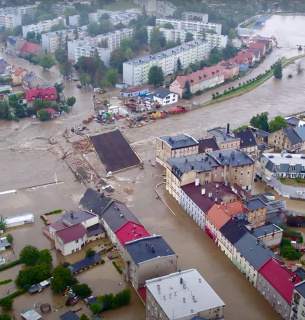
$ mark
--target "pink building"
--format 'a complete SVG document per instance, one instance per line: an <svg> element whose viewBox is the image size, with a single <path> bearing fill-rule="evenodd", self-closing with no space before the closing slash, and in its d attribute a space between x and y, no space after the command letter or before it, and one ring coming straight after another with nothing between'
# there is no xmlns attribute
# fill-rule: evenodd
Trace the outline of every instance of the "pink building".
<svg viewBox="0 0 305 320"><path fill-rule="evenodd" d="M234 76L239 74L239 65L233 62L226 61L222 61L219 63L220 67L222 67L224 71L224 78L226 79L230 79L234 77Z"/></svg>

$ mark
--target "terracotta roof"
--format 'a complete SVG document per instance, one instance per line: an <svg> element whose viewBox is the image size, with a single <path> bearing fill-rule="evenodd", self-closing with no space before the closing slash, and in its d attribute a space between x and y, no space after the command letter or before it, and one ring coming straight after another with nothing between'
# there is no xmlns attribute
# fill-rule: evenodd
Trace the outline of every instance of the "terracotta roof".
<svg viewBox="0 0 305 320"><path fill-rule="evenodd" d="M285 266L282 267L280 261L270 258L259 270L259 272L274 288L287 302L287 303L291 305L293 293L293 289L296 284L302 281L296 274L291 271Z"/></svg>
<svg viewBox="0 0 305 320"><path fill-rule="evenodd" d="M22 72L26 71L26 69L19 67L18 69L13 72L15 76L19 76Z"/></svg>
<svg viewBox="0 0 305 320"><path fill-rule="evenodd" d="M243 57L243 56L248 58L249 60L253 60L255 57L254 53L251 51L247 50L244 50L240 51L237 55L237 57Z"/></svg>
<svg viewBox="0 0 305 320"><path fill-rule="evenodd" d="M57 92L55 88L54 87L42 88L37 87L36 89L30 90L26 90L26 99L27 101L31 101L35 100L39 97L40 98L43 100L56 100L57 98Z"/></svg>
<svg viewBox="0 0 305 320"><path fill-rule="evenodd" d="M51 114L56 114L57 113L54 109L50 108L43 108L45 109L41 109L37 111L37 113L41 110L45 110Z"/></svg>
<svg viewBox="0 0 305 320"><path fill-rule="evenodd" d="M225 211L226 210L227 215L232 216L238 215L246 212L247 211L245 207L244 206L241 201L236 201L232 202L229 202L224 205L221 205L220 208L221 209Z"/></svg>
<svg viewBox="0 0 305 320"><path fill-rule="evenodd" d="M57 236L61 238L64 243L68 243L75 240L82 238L86 233L87 232L85 228L84 228L82 224L79 224L72 226L62 230L60 230L56 232Z"/></svg>
<svg viewBox="0 0 305 320"><path fill-rule="evenodd" d="M150 235L142 225L129 221L128 220L123 226L118 229L115 233L118 239L124 248L125 248L125 243L141 238L150 236Z"/></svg>
<svg viewBox="0 0 305 320"><path fill-rule="evenodd" d="M25 42L21 49L21 51L29 53L33 53L33 54L41 47L37 44L29 42Z"/></svg>
<svg viewBox="0 0 305 320"><path fill-rule="evenodd" d="M254 43L250 43L249 46L250 49L256 49L263 50L265 49L265 45L264 43L260 43L256 42Z"/></svg>
<svg viewBox="0 0 305 320"><path fill-rule="evenodd" d="M218 230L222 227L230 220L230 216L227 215L224 210L224 206L222 205L220 205L214 204L208 212L206 216L206 217Z"/></svg>

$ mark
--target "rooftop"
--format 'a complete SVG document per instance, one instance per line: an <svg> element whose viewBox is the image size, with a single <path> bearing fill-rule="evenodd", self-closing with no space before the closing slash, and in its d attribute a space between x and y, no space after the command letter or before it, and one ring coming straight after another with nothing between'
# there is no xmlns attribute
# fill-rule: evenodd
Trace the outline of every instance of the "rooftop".
<svg viewBox="0 0 305 320"><path fill-rule="evenodd" d="M223 226L230 220L230 216L226 214L225 210L223 205L220 205L214 204L208 212L207 211L206 219L210 221L218 230Z"/></svg>
<svg viewBox="0 0 305 320"><path fill-rule="evenodd" d="M37 320L41 318L41 315L32 308L30 308L25 310L21 313L21 315L22 317L27 320ZM67 319L61 319L64 320L69 320ZM75 320L73 319L68 319L71 320Z"/></svg>
<svg viewBox="0 0 305 320"><path fill-rule="evenodd" d="M62 320L77 320L80 318L71 310L68 311L60 316L58 317Z"/></svg>
<svg viewBox="0 0 305 320"><path fill-rule="evenodd" d="M298 126L298 125L300 121L300 119L296 117L289 117L285 118L285 119L287 123L288 124L294 126Z"/></svg>
<svg viewBox="0 0 305 320"><path fill-rule="evenodd" d="M250 211L252 211L260 209L266 207L266 205L261 199L257 198L252 198L254 199L249 199L245 201L243 201L244 206Z"/></svg>
<svg viewBox="0 0 305 320"><path fill-rule="evenodd" d="M189 147L198 145L198 141L196 140L192 137L186 134L178 134L180 135L172 136L165 136L159 137L159 139L164 141L173 149L177 149Z"/></svg>
<svg viewBox="0 0 305 320"><path fill-rule="evenodd" d="M212 149L213 151L215 150L219 150L219 148L217 144L215 139L213 138L206 138L208 139L204 139L198 140L199 144L199 153L205 153L207 149Z"/></svg>
<svg viewBox="0 0 305 320"><path fill-rule="evenodd" d="M103 212L105 210L112 200L112 199L106 196L98 191L88 188L83 196L80 201L80 207L89 211L91 211L99 215L101 215Z"/></svg>
<svg viewBox="0 0 305 320"><path fill-rule="evenodd" d="M200 312L214 308L223 307L225 304L195 268L183 271L174 273L161 277L149 280L146 281L146 288L154 297L162 309L169 319L172 319L174 314L176 319L186 318L193 314L194 316Z"/></svg>
<svg viewBox="0 0 305 320"><path fill-rule="evenodd" d="M283 231L281 228L274 224L268 224L270 225L266 225L259 227L253 229L253 232L251 232L255 237L259 238L264 236L267 235L274 234L272 233Z"/></svg>
<svg viewBox="0 0 305 320"><path fill-rule="evenodd" d="M97 216L96 214L80 210L76 212L72 211L67 212L62 215L62 219L64 223L71 226L77 224L81 223L88 220L96 218Z"/></svg>
<svg viewBox="0 0 305 320"><path fill-rule="evenodd" d="M234 133L236 137L238 137L240 140L240 148L254 147L258 145L257 144L254 136L251 130L242 130Z"/></svg>
<svg viewBox="0 0 305 320"><path fill-rule="evenodd" d="M302 141L305 141L305 127L303 126L295 128L294 129L294 130L299 137L300 137Z"/></svg>
<svg viewBox="0 0 305 320"><path fill-rule="evenodd" d="M305 280L303 280L303 281L295 285L294 288L304 299L305 297Z"/></svg>
<svg viewBox="0 0 305 320"><path fill-rule="evenodd" d="M21 49L20 50L27 53L33 53L33 54L39 49L43 49L37 44L29 42L25 42Z"/></svg>
<svg viewBox="0 0 305 320"><path fill-rule="evenodd" d="M81 223L74 225L61 230L56 231L56 235L61 238L64 243L68 243L81 238L85 235L87 231L86 230Z"/></svg>
<svg viewBox="0 0 305 320"><path fill-rule="evenodd" d="M106 232L103 226L99 223L95 224L87 228L87 236L89 237L99 234L104 233Z"/></svg>
<svg viewBox="0 0 305 320"><path fill-rule="evenodd" d="M163 99L168 96L168 95L172 93L172 92L167 89L161 88L158 89L158 90L154 92L153 96L159 97L159 98Z"/></svg>
<svg viewBox="0 0 305 320"><path fill-rule="evenodd" d="M243 235L247 232L246 230L240 222L234 219L230 219L227 223L220 228L220 231L223 236L233 245L238 241L240 240Z"/></svg>
<svg viewBox="0 0 305 320"><path fill-rule="evenodd" d="M279 164L279 165L282 164L294 165L299 164L305 165L305 155L303 154L298 154L272 153L262 153L263 157L268 158L270 162L271 162L276 165Z"/></svg>
<svg viewBox="0 0 305 320"><path fill-rule="evenodd" d="M214 158L216 160L217 158L218 163L223 166L224 165L229 165L233 167L235 167L245 165L250 165L254 164L255 161L248 155L243 151L239 149L228 149L224 150L214 151L208 153L209 156Z"/></svg>
<svg viewBox="0 0 305 320"><path fill-rule="evenodd" d="M139 264L148 260L168 256L176 255L175 253L162 237L158 235L142 238L125 244L125 248L132 258L135 263Z"/></svg>
<svg viewBox="0 0 305 320"><path fill-rule="evenodd" d="M259 270L259 272L283 298L290 305L292 300L293 290L294 286L302 280L284 265L279 261L275 259L269 259Z"/></svg>
<svg viewBox="0 0 305 320"><path fill-rule="evenodd" d="M25 95L26 93L26 99L27 101L36 100L37 98L41 98L43 100L56 100L57 98L57 92L55 88L54 87L42 88L37 87L36 89L30 90L26 90Z"/></svg>
<svg viewBox="0 0 305 320"><path fill-rule="evenodd" d="M83 269L93 265L101 261L99 254L95 253L94 255L87 257L79 261L68 266L68 270L69 268L72 274L73 274Z"/></svg>
<svg viewBox="0 0 305 320"><path fill-rule="evenodd" d="M285 134L290 141L292 145L298 144L302 142L302 140L292 127L287 127L289 128L282 129Z"/></svg>

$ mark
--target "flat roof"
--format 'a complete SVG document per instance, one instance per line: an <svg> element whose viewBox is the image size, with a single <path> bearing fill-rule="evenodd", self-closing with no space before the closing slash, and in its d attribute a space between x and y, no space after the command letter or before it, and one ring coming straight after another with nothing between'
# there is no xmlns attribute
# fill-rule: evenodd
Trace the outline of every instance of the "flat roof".
<svg viewBox="0 0 305 320"><path fill-rule="evenodd" d="M192 315L196 316L199 312L219 307L223 307L225 304L196 269L192 269L174 273L146 281L146 287L156 300L169 319L172 319L174 314L176 319L183 318Z"/></svg>
<svg viewBox="0 0 305 320"><path fill-rule="evenodd" d="M198 141L192 137L188 135L184 134L179 134L175 136L165 136L159 137L159 139L164 141L165 142L173 149L177 149L189 147L198 145Z"/></svg>
<svg viewBox="0 0 305 320"><path fill-rule="evenodd" d="M24 319L29 320L37 320L41 318L41 315L34 310L33 308L28 308L30 309L27 309L21 313L21 315Z"/></svg>
<svg viewBox="0 0 305 320"><path fill-rule="evenodd" d="M277 232L284 231L281 228L274 224L270 224L268 225L267 225L259 227L253 229L253 233L252 234L256 237L261 237L265 235L269 235L274 233Z"/></svg>
<svg viewBox="0 0 305 320"><path fill-rule="evenodd" d="M101 161L105 165L107 173L108 171L114 172L119 170L124 169L138 165L142 162L138 155L135 153L123 135L120 130L115 130L110 132L90 137L90 141L91 141Z"/></svg>
<svg viewBox="0 0 305 320"><path fill-rule="evenodd" d="M304 154L300 154L282 153L263 153L262 156L263 156L271 161L272 163L277 164L284 164L293 165L300 164L305 165L305 156Z"/></svg>

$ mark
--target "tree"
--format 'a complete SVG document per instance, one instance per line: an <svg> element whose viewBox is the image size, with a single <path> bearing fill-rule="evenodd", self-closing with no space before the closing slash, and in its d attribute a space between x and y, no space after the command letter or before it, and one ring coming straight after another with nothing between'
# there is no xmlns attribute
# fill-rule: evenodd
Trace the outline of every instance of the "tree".
<svg viewBox="0 0 305 320"><path fill-rule="evenodd" d="M68 61L68 56L66 50L60 48L56 50L55 49L54 56L55 54L55 59L59 62L57 63L63 64Z"/></svg>
<svg viewBox="0 0 305 320"><path fill-rule="evenodd" d="M8 297L5 297L7 298L3 298L0 302L0 305L3 311L8 311L12 310L13 303L13 299L12 299Z"/></svg>
<svg viewBox="0 0 305 320"><path fill-rule="evenodd" d="M117 308L122 306L125 305L129 304L131 297L131 295L130 290L126 289L122 291L115 295L114 300L115 305Z"/></svg>
<svg viewBox="0 0 305 320"><path fill-rule="evenodd" d="M67 78L68 77L72 74L72 63L69 61L67 61L61 65L60 66L60 72L63 76Z"/></svg>
<svg viewBox="0 0 305 320"><path fill-rule="evenodd" d="M285 259L294 260L299 259L302 254L302 253L296 251L296 248L291 245L285 245L281 247L281 253Z"/></svg>
<svg viewBox="0 0 305 320"><path fill-rule="evenodd" d="M42 109L38 111L37 114L40 120L40 121L44 122L50 120L52 117L51 113L47 110L46 109Z"/></svg>
<svg viewBox="0 0 305 320"><path fill-rule="evenodd" d="M235 47L231 44L227 44L225 48L224 47L221 54L222 56L225 60L229 60L229 59L234 57L235 55L236 57L237 52L237 48Z"/></svg>
<svg viewBox="0 0 305 320"><path fill-rule="evenodd" d="M7 241L11 244L13 243L13 236L11 234L7 234L6 239L7 237Z"/></svg>
<svg viewBox="0 0 305 320"><path fill-rule="evenodd" d="M34 266L39 258L39 251L35 246L27 245L21 250L19 257L21 262L25 264L27 266Z"/></svg>
<svg viewBox="0 0 305 320"><path fill-rule="evenodd" d="M0 101L0 119L4 119L7 120L11 119L11 114L9 106L7 102L5 101Z"/></svg>
<svg viewBox="0 0 305 320"><path fill-rule="evenodd" d="M231 40L232 40L237 37L237 33L235 29L231 28L229 32L228 38Z"/></svg>
<svg viewBox="0 0 305 320"><path fill-rule="evenodd" d="M85 73L81 75L79 79L79 80L81 84L82 85L86 87L87 87L87 85L91 84L92 80L91 82L91 77L87 74Z"/></svg>
<svg viewBox="0 0 305 320"><path fill-rule="evenodd" d="M73 292L78 296L83 299L91 295L92 291L90 287L86 284L76 284L72 286L72 288Z"/></svg>
<svg viewBox="0 0 305 320"><path fill-rule="evenodd" d="M183 70L182 65L180 58L178 58L177 61L177 70L178 72Z"/></svg>
<svg viewBox="0 0 305 320"><path fill-rule="evenodd" d="M89 308L93 314L97 314L101 312L102 310L101 305L98 303L92 303L89 307Z"/></svg>
<svg viewBox="0 0 305 320"><path fill-rule="evenodd" d="M71 107L75 104L76 100L76 98L74 97L68 97L67 100L67 104L70 108Z"/></svg>
<svg viewBox="0 0 305 320"><path fill-rule="evenodd" d="M252 126L259 129L263 130L267 132L269 132L268 115L269 115L268 112L264 112L262 113L252 117L250 121L251 126Z"/></svg>
<svg viewBox="0 0 305 320"><path fill-rule="evenodd" d="M106 77L107 79L111 84L113 86L117 83L119 76L116 70L111 68L109 69L108 69Z"/></svg>
<svg viewBox="0 0 305 320"><path fill-rule="evenodd" d="M40 63L39 63L41 67L43 67L45 69L49 69L53 66L55 65L55 60L52 58L53 57L45 54L43 55L42 55L40 59Z"/></svg>
<svg viewBox="0 0 305 320"><path fill-rule="evenodd" d="M67 286L72 286L70 285L76 284L76 280L71 273L70 269L68 269L62 266L57 266L53 271L53 276L51 279L51 285L50 287L53 292L56 293L62 292L66 290Z"/></svg>
<svg viewBox="0 0 305 320"><path fill-rule="evenodd" d="M79 319L80 320L90 320L87 315L83 314L82 314ZM1 320L1 319L0 318L0 320Z"/></svg>
<svg viewBox="0 0 305 320"><path fill-rule="evenodd" d="M4 232L6 228L6 224L5 220L6 218L1 215L0 218L0 230L2 230Z"/></svg>
<svg viewBox="0 0 305 320"><path fill-rule="evenodd" d="M188 32L187 32L185 36L185 42L189 42L195 39L194 38L194 37L192 33Z"/></svg>
<svg viewBox="0 0 305 320"><path fill-rule="evenodd" d="M15 281L17 286L27 289L31 287L33 285L49 278L51 275L50 269L51 269L50 265L43 263L38 265L26 267L25 269L20 270L17 277Z"/></svg>
<svg viewBox="0 0 305 320"><path fill-rule="evenodd" d="M90 248L86 250L86 257L90 257L96 254L96 251L94 249Z"/></svg>
<svg viewBox="0 0 305 320"><path fill-rule="evenodd" d="M163 28L170 29L174 29L174 28L173 24L172 24L168 22L166 24L165 22L162 26Z"/></svg>
<svg viewBox="0 0 305 320"><path fill-rule="evenodd" d="M47 20L51 20L53 18L52 14L46 13L47 14L43 14L39 16L38 15L37 21L38 19L38 22Z"/></svg>
<svg viewBox="0 0 305 320"><path fill-rule="evenodd" d="M153 84L155 87L159 85L162 85L164 81L164 77L162 68L157 66L152 66L149 71L148 78L148 82L149 84Z"/></svg>
<svg viewBox="0 0 305 320"><path fill-rule="evenodd" d="M276 116L274 119L269 122L269 128L270 132L274 132L287 127L287 123L285 119L284 118L280 116Z"/></svg>
<svg viewBox="0 0 305 320"><path fill-rule="evenodd" d="M111 294L107 294L103 296L98 296L97 302L102 302L104 305L105 309L113 309L114 305L114 296L111 292Z"/></svg>
<svg viewBox="0 0 305 320"><path fill-rule="evenodd" d="M192 96L191 87L190 89L190 84L189 80L186 80L185 85L185 92L183 94L183 99L190 99Z"/></svg>
<svg viewBox="0 0 305 320"><path fill-rule="evenodd" d="M4 313L0 314L0 320L11 320L11 317L7 314Z"/></svg>
<svg viewBox="0 0 305 320"><path fill-rule="evenodd" d="M52 261L53 259L49 249L44 249L39 251L39 257L37 261L37 264L41 264L44 263L50 265L52 264Z"/></svg>
<svg viewBox="0 0 305 320"><path fill-rule="evenodd" d="M281 61L280 61L276 63L274 67L274 77L278 79L281 79L283 75L282 74L282 66Z"/></svg>

